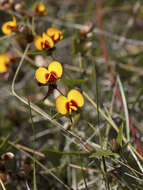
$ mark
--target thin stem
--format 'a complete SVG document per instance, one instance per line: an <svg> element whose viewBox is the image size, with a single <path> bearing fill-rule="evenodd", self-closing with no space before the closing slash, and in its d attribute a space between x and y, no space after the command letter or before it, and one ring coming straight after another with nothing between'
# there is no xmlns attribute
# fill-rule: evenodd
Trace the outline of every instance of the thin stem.
<svg viewBox="0 0 143 190"><path fill-rule="evenodd" d="M99 96L98 89L97 74L96 69L94 61L93 62L93 76L95 85L96 95L96 100L97 110L97 114L98 126L99 138L101 149L103 149L103 139L102 135L100 131L99 124L100 126L100 121L99 106ZM103 164L103 174L105 181L107 189L110 190L109 181L108 179L106 165L105 158L106 157L102 156L102 163L100 164ZM102 170L102 167L101 168Z"/></svg>
<svg viewBox="0 0 143 190"><path fill-rule="evenodd" d="M56 89L61 95L65 96L57 87Z"/></svg>
<svg viewBox="0 0 143 190"><path fill-rule="evenodd" d="M36 155L34 151L33 160L33 169L34 167L33 172L33 189L36 190L37 190L36 177L36 164L35 159L36 161ZM30 101L28 97L29 109L31 122L33 133L34 138L33 139L33 150L36 144L35 132L34 123L32 117L32 111L30 105Z"/></svg>
<svg viewBox="0 0 143 190"><path fill-rule="evenodd" d="M3 190L7 190L6 189L2 180L1 179L0 177L0 183Z"/></svg>

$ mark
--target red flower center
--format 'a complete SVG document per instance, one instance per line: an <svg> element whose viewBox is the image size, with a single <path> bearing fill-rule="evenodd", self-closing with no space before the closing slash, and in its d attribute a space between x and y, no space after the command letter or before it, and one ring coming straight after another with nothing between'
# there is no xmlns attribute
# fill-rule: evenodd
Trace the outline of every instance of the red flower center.
<svg viewBox="0 0 143 190"><path fill-rule="evenodd" d="M59 41L61 37L61 34L59 34L58 38L56 40L54 39L55 35L54 33L51 37L55 42Z"/></svg>
<svg viewBox="0 0 143 190"><path fill-rule="evenodd" d="M49 43L46 39L45 42L45 48L49 48Z"/></svg>
<svg viewBox="0 0 143 190"><path fill-rule="evenodd" d="M12 26L8 25L7 28L8 29L12 30L11 31L15 30L16 26Z"/></svg>
<svg viewBox="0 0 143 190"><path fill-rule="evenodd" d="M43 50L45 47L44 48L44 44L45 43L41 42L41 46Z"/></svg>
<svg viewBox="0 0 143 190"><path fill-rule="evenodd" d="M67 101L65 106L67 111L70 112L70 111L72 112L76 111L71 107L76 107L77 109L78 106L76 102L77 101L71 100L68 102Z"/></svg>
<svg viewBox="0 0 143 190"><path fill-rule="evenodd" d="M46 39L45 42L41 42L41 45L42 49L47 49L51 46L49 46L49 43Z"/></svg>
<svg viewBox="0 0 143 190"><path fill-rule="evenodd" d="M53 71L51 71L51 72L46 74L45 76L47 80L47 82L54 83L55 83L58 78L57 74Z"/></svg>
<svg viewBox="0 0 143 190"><path fill-rule="evenodd" d="M5 63L5 65L8 69L9 64L7 63Z"/></svg>
<svg viewBox="0 0 143 190"><path fill-rule="evenodd" d="M54 41L54 38L55 34L54 34L52 35L51 36L51 37Z"/></svg>
<svg viewBox="0 0 143 190"><path fill-rule="evenodd" d="M35 11L36 14L40 14L43 13L43 9L42 12L40 8L37 4Z"/></svg>

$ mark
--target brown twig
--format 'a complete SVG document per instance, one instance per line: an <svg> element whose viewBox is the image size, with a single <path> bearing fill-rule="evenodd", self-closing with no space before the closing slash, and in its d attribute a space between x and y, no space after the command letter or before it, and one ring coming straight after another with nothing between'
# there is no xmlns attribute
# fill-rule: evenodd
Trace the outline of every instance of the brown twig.
<svg viewBox="0 0 143 190"><path fill-rule="evenodd" d="M45 158L45 155L43 153L36 151L32 149L19 144L17 144L16 147L26 151L29 152L33 153L43 158Z"/></svg>
<svg viewBox="0 0 143 190"><path fill-rule="evenodd" d="M105 63L108 69L109 70L111 83L115 86L116 92L116 94L120 103L122 108L123 108L123 103L122 99L121 94L117 86L114 85L116 85L116 81L111 70L109 61L107 53L105 44L104 39L104 37L101 31L100 36L100 44L101 48L105 61ZM96 14L97 24L98 28L102 31L102 12L101 14L102 6L102 0L97 0L96 3ZM129 122L132 136L134 137L137 147L138 150L141 156L143 157L143 153L139 139L138 139L136 134L135 127L132 122L130 116L129 117Z"/></svg>
<svg viewBox="0 0 143 190"><path fill-rule="evenodd" d="M95 169L90 168L82 167L78 165L73 164L69 163L71 164L68 164L69 167L82 170L89 172L96 173L100 173L100 171Z"/></svg>

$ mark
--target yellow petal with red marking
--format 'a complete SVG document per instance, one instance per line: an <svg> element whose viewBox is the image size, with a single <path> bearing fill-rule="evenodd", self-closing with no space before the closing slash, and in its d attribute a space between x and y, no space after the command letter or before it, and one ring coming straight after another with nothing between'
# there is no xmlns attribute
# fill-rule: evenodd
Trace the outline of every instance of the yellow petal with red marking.
<svg viewBox="0 0 143 190"><path fill-rule="evenodd" d="M35 3L33 7L34 11L35 14L39 14L44 16L48 13L47 12L45 5L41 3Z"/></svg>
<svg viewBox="0 0 143 190"><path fill-rule="evenodd" d="M63 39L63 35L61 31L59 29L53 28L49 28L48 30L47 28L47 33L54 41L58 41Z"/></svg>
<svg viewBox="0 0 143 190"><path fill-rule="evenodd" d="M52 72L52 71L56 73L58 78L61 78L63 72L63 68L61 64L62 63L56 62L58 61L54 61L50 63L48 67L48 71L51 72Z"/></svg>
<svg viewBox="0 0 143 190"><path fill-rule="evenodd" d="M82 107L84 104L84 98L82 94L78 91L74 89L72 89L68 94L67 99L68 97L68 101L74 100L77 104L78 107Z"/></svg>
<svg viewBox="0 0 143 190"><path fill-rule="evenodd" d="M16 19L14 16L12 21L5 22L2 26L2 32L7 35L12 33L17 27L17 24Z"/></svg>
<svg viewBox="0 0 143 190"><path fill-rule="evenodd" d="M53 48L54 46L54 42L51 37L50 37L44 32L42 35L42 37L45 45L46 42L49 46L49 48Z"/></svg>
<svg viewBox="0 0 143 190"><path fill-rule="evenodd" d="M47 83L46 74L48 74L48 70L46 68L42 67L41 67L37 69L35 73L35 77L38 82L42 84L46 84Z"/></svg>
<svg viewBox="0 0 143 190"><path fill-rule="evenodd" d="M8 68L8 64L10 63L10 59L7 55L3 54L0 54L0 73L2 73L7 72Z"/></svg>
<svg viewBox="0 0 143 190"><path fill-rule="evenodd" d="M46 9L45 5L44 5L41 3L39 3L38 8L39 12L43 12L43 14Z"/></svg>
<svg viewBox="0 0 143 190"><path fill-rule="evenodd" d="M68 101L68 99L64 96L59 96L56 100L56 108L60 114L61 112L62 115L66 115L68 112L68 110L66 108L66 104Z"/></svg>
<svg viewBox="0 0 143 190"><path fill-rule="evenodd" d="M37 49L39 50L43 50L43 48L41 44L43 43L43 40L41 36L37 35L38 36L35 36L34 40L34 44Z"/></svg>

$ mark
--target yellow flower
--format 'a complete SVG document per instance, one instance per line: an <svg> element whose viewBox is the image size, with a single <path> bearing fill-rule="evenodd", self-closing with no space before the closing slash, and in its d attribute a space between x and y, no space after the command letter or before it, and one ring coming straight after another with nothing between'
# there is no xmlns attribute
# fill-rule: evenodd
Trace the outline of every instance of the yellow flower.
<svg viewBox="0 0 143 190"><path fill-rule="evenodd" d="M47 11L45 5L41 3L35 3L33 9L34 9L34 13L37 15L46 16L47 15Z"/></svg>
<svg viewBox="0 0 143 190"><path fill-rule="evenodd" d="M12 21L5 22L2 26L2 32L7 35L12 33L17 27L16 16L15 18L14 16Z"/></svg>
<svg viewBox="0 0 143 190"><path fill-rule="evenodd" d="M10 59L7 55L3 54L0 54L0 73L4 73L7 72L9 63L10 63Z"/></svg>
<svg viewBox="0 0 143 190"><path fill-rule="evenodd" d="M84 104L84 98L82 94L78 91L74 89L70 90L67 96L68 97L62 96L64 95L59 96L56 100L56 108L60 114L61 113L62 115L66 115L67 113L71 114L73 112L77 111L80 106L81 108Z"/></svg>
<svg viewBox="0 0 143 190"><path fill-rule="evenodd" d="M57 42L63 39L63 36L62 32L58 29L54 28L50 28L48 29L47 30L47 34L55 41L53 42Z"/></svg>
<svg viewBox="0 0 143 190"><path fill-rule="evenodd" d="M57 80L61 78L63 71L63 69L61 63L57 62L58 61L54 61L52 62L48 65L48 69L44 68L45 67L40 67L36 70L35 75L35 77L38 82L39 83L44 85L48 83L48 82L54 84L56 81Z"/></svg>
<svg viewBox="0 0 143 190"><path fill-rule="evenodd" d="M47 49L52 48L54 47L54 43L51 37L49 37L45 32L44 34L43 32L42 37L38 35L36 37L35 35L34 41L35 47L39 50L43 50Z"/></svg>

